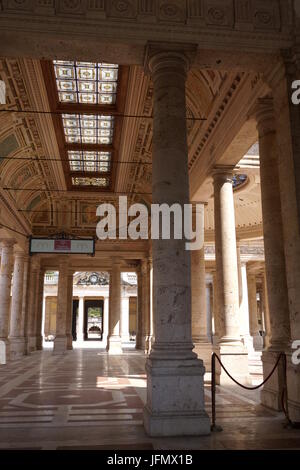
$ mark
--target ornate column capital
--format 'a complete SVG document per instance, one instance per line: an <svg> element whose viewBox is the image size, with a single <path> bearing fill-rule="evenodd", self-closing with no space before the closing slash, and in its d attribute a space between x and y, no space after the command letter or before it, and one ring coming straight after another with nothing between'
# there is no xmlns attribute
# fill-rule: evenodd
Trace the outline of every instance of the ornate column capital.
<svg viewBox="0 0 300 470"><path fill-rule="evenodd" d="M1 248L5 247L8 248L14 248L12 247L16 244L16 240L11 238L4 238L0 239Z"/></svg>
<svg viewBox="0 0 300 470"><path fill-rule="evenodd" d="M170 43L152 42L148 42L145 52L144 65L145 74L150 74L152 75L161 70L166 68L175 69L179 72L181 68L184 74L188 71L195 58L198 46L194 44Z"/></svg>
<svg viewBox="0 0 300 470"><path fill-rule="evenodd" d="M216 182L228 182L232 183L232 180L235 166L227 165L217 165L219 166L215 166L212 172L212 175L214 184L216 184Z"/></svg>
<svg viewBox="0 0 300 470"><path fill-rule="evenodd" d="M256 120L257 124L257 128L260 138L267 134L275 132L276 128L276 124L274 111L273 98L271 97L267 97L265 98L259 98L253 110Z"/></svg>

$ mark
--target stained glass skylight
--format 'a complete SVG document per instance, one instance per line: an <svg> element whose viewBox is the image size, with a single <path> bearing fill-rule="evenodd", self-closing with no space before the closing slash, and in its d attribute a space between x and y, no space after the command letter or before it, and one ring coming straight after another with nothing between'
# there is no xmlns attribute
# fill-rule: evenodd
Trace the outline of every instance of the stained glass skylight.
<svg viewBox="0 0 300 470"><path fill-rule="evenodd" d="M66 142L69 143L94 144L108 145L112 143L114 123L114 120L113 116L92 115L74 114L62 114L62 118Z"/></svg>
<svg viewBox="0 0 300 470"><path fill-rule="evenodd" d="M92 172L107 172L110 170L111 156L111 152L97 151L88 151L84 150L82 151L72 151L68 150L68 157L71 171Z"/></svg>
<svg viewBox="0 0 300 470"><path fill-rule="evenodd" d="M56 78L57 89L60 102L65 103L99 104L106 105L115 104L116 100L118 73L118 65L112 64L86 62L68 61L61 61L53 61Z"/></svg>
<svg viewBox="0 0 300 470"><path fill-rule="evenodd" d="M72 184L76 186L88 186L107 187L109 184L109 178L105 177L97 177L99 178L93 177L72 177Z"/></svg>

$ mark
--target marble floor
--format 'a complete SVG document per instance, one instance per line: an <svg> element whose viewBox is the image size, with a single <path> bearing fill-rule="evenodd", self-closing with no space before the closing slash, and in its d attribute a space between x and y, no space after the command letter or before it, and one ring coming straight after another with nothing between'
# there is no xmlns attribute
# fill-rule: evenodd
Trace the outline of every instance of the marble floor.
<svg viewBox="0 0 300 470"><path fill-rule="evenodd" d="M178 449L300 449L300 431L283 428L284 416L259 406L259 392L246 392L234 385L217 388L217 419L224 431L205 437L173 438L150 438L145 434L142 423L142 411L146 396L145 355L134 350L129 351L121 356L111 356L95 346L90 348L77 348L60 357L52 355L51 350L47 349L42 352L36 352L19 360L0 367L0 449L138 449L172 450ZM210 415L210 386L206 383L205 390L206 408Z"/></svg>

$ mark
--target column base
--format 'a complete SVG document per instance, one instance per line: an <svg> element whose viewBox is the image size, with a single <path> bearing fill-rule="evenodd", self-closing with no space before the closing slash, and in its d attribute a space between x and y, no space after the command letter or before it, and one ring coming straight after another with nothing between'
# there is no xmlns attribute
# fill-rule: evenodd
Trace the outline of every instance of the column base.
<svg viewBox="0 0 300 470"><path fill-rule="evenodd" d="M248 352L245 346L241 342L237 341L221 341L218 346L219 350L219 356L223 365L232 376L234 378L239 382L245 385L250 384L249 370L248 365ZM232 384L234 383L222 368L220 366L220 384Z"/></svg>
<svg viewBox="0 0 300 470"><path fill-rule="evenodd" d="M164 356L159 360L159 354L154 349L152 356L155 355L155 358L149 357L146 364L147 380L147 403L144 409L144 425L146 432L149 436L181 436L204 435L210 434L210 420L204 408L204 379L203 381L204 369L203 362L191 354L189 359L168 359Z"/></svg>
<svg viewBox="0 0 300 470"><path fill-rule="evenodd" d="M36 336L28 336L27 345L27 354L31 354L30 353L35 351L36 349Z"/></svg>
<svg viewBox="0 0 300 470"><path fill-rule="evenodd" d="M289 416L292 422L300 426L300 364L293 364L292 360L294 351L292 352L287 352L287 378L288 398L288 402ZM297 359L295 360L299 361L299 353L296 353Z"/></svg>
<svg viewBox="0 0 300 470"><path fill-rule="evenodd" d="M193 351L197 354L198 358L202 360L204 364L205 368L205 374L210 376L211 374L211 358L213 350L213 345L207 341L196 341L195 339L194 343L194 347Z"/></svg>
<svg viewBox="0 0 300 470"><path fill-rule="evenodd" d="M73 339L72 334L67 334L67 350L73 350Z"/></svg>
<svg viewBox="0 0 300 470"><path fill-rule="evenodd" d="M9 344L7 338L0 338L0 365L6 365L10 358L10 351Z"/></svg>
<svg viewBox="0 0 300 470"><path fill-rule="evenodd" d="M121 337L121 343L129 343L130 341L130 337L129 333L127 334L123 334Z"/></svg>
<svg viewBox="0 0 300 470"><path fill-rule="evenodd" d="M282 411L282 400L281 400L284 381L284 375L283 364L281 360L279 365L271 377L268 381L263 387L261 394L261 404L271 409L278 411ZM283 351L270 349L270 350L263 351L262 355L263 371L263 377L264 379L269 375L275 364L279 355Z"/></svg>
<svg viewBox="0 0 300 470"><path fill-rule="evenodd" d="M25 338L19 337L11 337L9 338L10 356L10 360L16 360L24 356L25 354Z"/></svg>
<svg viewBox="0 0 300 470"><path fill-rule="evenodd" d="M120 355L123 354L121 338L120 337L116 337L110 336L112 337L108 337L107 342L107 352L110 354Z"/></svg>
<svg viewBox="0 0 300 470"><path fill-rule="evenodd" d="M53 353L54 355L58 355L63 354L67 351L67 336L57 336L54 340Z"/></svg>

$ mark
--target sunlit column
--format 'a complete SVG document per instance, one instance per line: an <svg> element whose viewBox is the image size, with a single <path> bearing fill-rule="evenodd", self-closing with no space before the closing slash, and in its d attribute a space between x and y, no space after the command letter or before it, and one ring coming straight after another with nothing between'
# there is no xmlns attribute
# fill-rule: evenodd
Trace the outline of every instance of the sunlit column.
<svg viewBox="0 0 300 470"><path fill-rule="evenodd" d="M110 278L110 301L109 324L109 332L107 345L107 349L110 354L122 354L121 331L121 327L120 323L121 317L121 276L120 263L117 259L112 261L112 268Z"/></svg>
<svg viewBox="0 0 300 470"><path fill-rule="evenodd" d="M69 260L68 256L60 255L59 262L59 273L58 284L57 303L56 326L56 335L54 341L53 354L64 354L67 349L66 322L67 313L68 307L68 268Z"/></svg>
<svg viewBox="0 0 300 470"><path fill-rule="evenodd" d="M81 343L84 339L84 298L82 297L79 298L78 318L77 336L77 340Z"/></svg>
<svg viewBox="0 0 300 470"><path fill-rule="evenodd" d="M239 294L238 271L236 238L235 219L235 214L233 194L233 169L228 167L217 167L214 172L214 208L215 230L216 275L217 284L218 306L219 318L221 325L222 335L219 341L219 347L222 361L226 368L236 377L241 381L247 381L248 375L248 363L247 350L241 341L239 317ZM228 381L227 375L222 370L221 377L221 381Z"/></svg>
<svg viewBox="0 0 300 470"><path fill-rule="evenodd" d="M129 298L126 294L125 287L122 287L121 309L121 315L122 319L121 324L121 330L122 328L121 335L122 343L127 343L130 341L129 328Z"/></svg>

